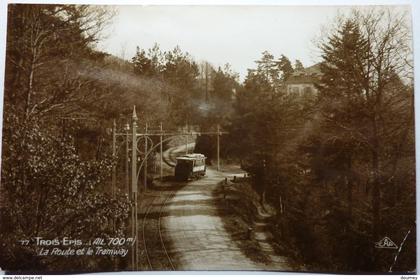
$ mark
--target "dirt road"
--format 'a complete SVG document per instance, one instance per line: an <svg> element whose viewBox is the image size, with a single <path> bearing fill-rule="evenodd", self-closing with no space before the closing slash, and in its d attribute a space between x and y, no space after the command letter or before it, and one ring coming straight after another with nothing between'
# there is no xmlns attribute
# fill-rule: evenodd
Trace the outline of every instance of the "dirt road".
<svg viewBox="0 0 420 280"><path fill-rule="evenodd" d="M220 198L214 191L218 184L226 177L243 176L242 172L239 168L226 172L220 172L208 167L206 176L201 179L189 182L183 187L166 203L165 210L166 215L162 218L162 233L167 241L168 252L175 263L177 270L270 270L285 271L289 270L285 257L273 256L273 250L265 247L266 261L260 262L246 255L238 245L238 240L233 240L231 233L226 230L224 221L225 215L220 208ZM166 159L172 160L173 156Z"/></svg>

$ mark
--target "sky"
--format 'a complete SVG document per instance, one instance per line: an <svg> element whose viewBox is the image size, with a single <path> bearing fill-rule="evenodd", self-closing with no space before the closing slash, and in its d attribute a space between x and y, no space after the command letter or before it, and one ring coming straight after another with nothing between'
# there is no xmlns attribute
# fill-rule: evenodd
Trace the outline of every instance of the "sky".
<svg viewBox="0 0 420 280"><path fill-rule="evenodd" d="M116 14L104 34L106 38L98 45L99 49L128 60L135 54L136 46L146 49L151 48L156 41L160 46L161 50L171 50L178 44L182 50L188 52L198 61L206 60L216 67L229 63L234 71L239 73L242 80L247 72L247 68L255 68L255 61L259 59L263 51L267 50L277 58L282 54L286 55L294 64L294 59L298 59L306 66L310 66L320 61L319 56L313 41L320 33L321 28L331 23L338 11L345 12L349 7L320 6L314 7L308 6L180 6L115 6Z"/></svg>

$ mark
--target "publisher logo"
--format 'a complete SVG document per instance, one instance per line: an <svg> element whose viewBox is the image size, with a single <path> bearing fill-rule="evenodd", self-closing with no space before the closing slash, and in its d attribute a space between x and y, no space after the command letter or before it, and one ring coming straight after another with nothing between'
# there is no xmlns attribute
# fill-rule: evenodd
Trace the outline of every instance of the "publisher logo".
<svg viewBox="0 0 420 280"><path fill-rule="evenodd" d="M378 242L375 242L375 248L388 249L398 249L398 246L388 237L384 237L383 239Z"/></svg>

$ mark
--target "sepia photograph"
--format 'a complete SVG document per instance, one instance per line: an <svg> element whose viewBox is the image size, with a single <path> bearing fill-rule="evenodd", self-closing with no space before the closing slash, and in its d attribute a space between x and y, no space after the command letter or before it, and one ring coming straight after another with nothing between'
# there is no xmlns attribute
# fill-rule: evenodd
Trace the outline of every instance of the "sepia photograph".
<svg viewBox="0 0 420 280"><path fill-rule="evenodd" d="M198 271L354 274L416 274L416 193L413 26L412 5L117 5L45 3L7 3L5 33L4 84L0 90L2 102L0 205L0 271L9 274L64 274L126 272L169 272Z"/></svg>

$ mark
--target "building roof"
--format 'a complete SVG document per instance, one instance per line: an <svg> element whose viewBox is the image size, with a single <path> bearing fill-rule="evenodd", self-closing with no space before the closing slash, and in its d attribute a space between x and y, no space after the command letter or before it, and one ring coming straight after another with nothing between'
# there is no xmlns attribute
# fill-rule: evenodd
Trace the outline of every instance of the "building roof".
<svg viewBox="0 0 420 280"><path fill-rule="evenodd" d="M313 84L319 81L320 78L322 74L320 67L320 63L316 64L298 71L293 72L290 76L285 82L287 84Z"/></svg>

